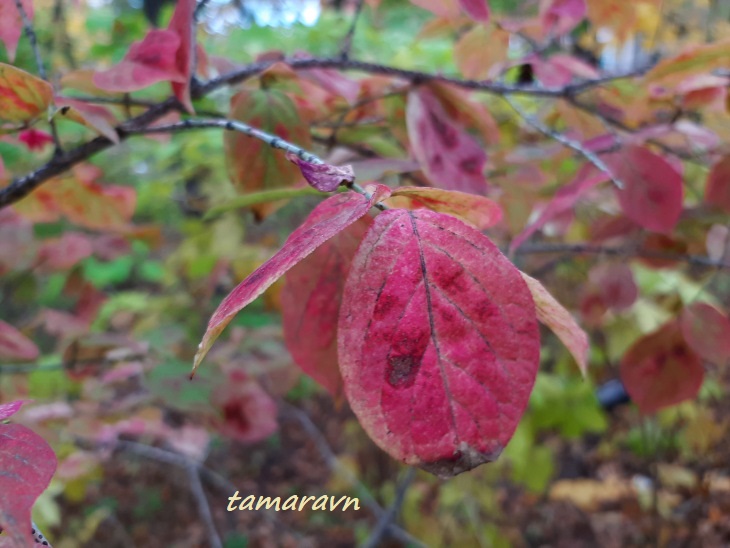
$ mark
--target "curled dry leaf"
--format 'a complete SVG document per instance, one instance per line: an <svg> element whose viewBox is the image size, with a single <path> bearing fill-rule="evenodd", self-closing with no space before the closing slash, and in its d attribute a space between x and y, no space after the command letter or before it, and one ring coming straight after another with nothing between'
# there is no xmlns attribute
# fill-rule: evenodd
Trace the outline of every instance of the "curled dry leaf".
<svg viewBox="0 0 730 548"><path fill-rule="evenodd" d="M534 301L538 320L551 329L571 353L584 377L587 375L587 365L589 346L588 336L580 327L568 310L563 307L544 287L539 281L522 272L522 277L531 293Z"/></svg>
<svg viewBox="0 0 730 548"><path fill-rule="evenodd" d="M394 458L446 478L496 459L513 434L528 401L539 363L539 334L532 297L519 272L482 233L450 216L426 210L409 211L392 209L379 214L356 253L344 290L338 329L338 351L345 392L355 414L372 439Z"/></svg>
<svg viewBox="0 0 730 548"><path fill-rule="evenodd" d="M334 192L341 184L348 183L355 181L355 175L352 166L348 165L339 167L326 164L318 164L305 161L293 154L288 154L287 158L299 167L303 176L311 186L320 191L325 192Z"/></svg>
<svg viewBox="0 0 730 548"><path fill-rule="evenodd" d="M388 197L391 191L383 185L376 185L370 189L371 195L369 199L352 191L333 196L324 201L316 208L299 228L292 233L283 246L274 256L258 268L232 291L222 302L211 318L195 357L192 375L207 353L213 343L236 314L260 295L290 269L315 251L318 247L365 215L374 204Z"/></svg>
<svg viewBox="0 0 730 548"><path fill-rule="evenodd" d="M421 187L400 187L393 190L391 197L386 200L386 204L393 208L414 209L426 208L431 210L456 216L482 230L489 228L499 223L503 215L502 210L497 203L485 197L456 191L449 191L435 188Z"/></svg>

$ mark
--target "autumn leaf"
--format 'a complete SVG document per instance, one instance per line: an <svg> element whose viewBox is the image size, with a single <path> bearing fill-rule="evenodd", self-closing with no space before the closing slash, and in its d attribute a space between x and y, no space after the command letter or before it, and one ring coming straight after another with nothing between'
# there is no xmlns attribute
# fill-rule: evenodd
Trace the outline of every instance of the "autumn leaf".
<svg viewBox="0 0 730 548"><path fill-rule="evenodd" d="M342 382L337 360L337 325L343 290L353 257L372 222L372 218L366 215L323 244L286 274L286 283L281 293L282 323L286 344L296 364L306 373L329 391L336 400L342 394Z"/></svg>
<svg viewBox="0 0 730 548"><path fill-rule="evenodd" d="M539 281L522 272L520 272L532 295L535 305L538 320L551 329L571 353L584 377L587 375L587 365L589 346L588 335L582 330L568 310L563 307L544 287Z"/></svg>
<svg viewBox="0 0 730 548"><path fill-rule="evenodd" d="M712 166L707 182L707 186L705 192L705 202L710 205L718 207L730 214L730 154L722 158Z"/></svg>
<svg viewBox="0 0 730 548"><path fill-rule="evenodd" d="M409 93L406 114L408 133L414 154L430 182L435 186L448 190L455 190L481 195L486 192L487 184L483 171L486 163L486 154L474 138L464 131L462 127L449 118L436 97L426 88Z"/></svg>
<svg viewBox="0 0 730 548"><path fill-rule="evenodd" d="M18 133L18 140L24 144L30 151L35 152L41 151L48 145L54 142L53 138L50 134L31 128Z"/></svg>
<svg viewBox="0 0 730 548"><path fill-rule="evenodd" d="M688 345L702 358L717 365L724 365L730 358L730 321L727 316L714 307L706 303L699 302L686 307L682 312L680 319L681 330Z"/></svg>
<svg viewBox="0 0 730 548"><path fill-rule="evenodd" d="M24 401L20 400L4 404L0 404L0 421L4 421L8 419L18 411L22 405L23 405Z"/></svg>
<svg viewBox="0 0 730 548"><path fill-rule="evenodd" d="M39 355L39 350L35 344L18 330L14 327L0 319L0 359L13 359L30 361L36 359Z"/></svg>
<svg viewBox="0 0 730 548"><path fill-rule="evenodd" d="M234 369L226 373L225 383L215 389L211 396L211 400L221 410L222 420L219 425L221 433L234 440L244 443L254 443L267 438L278 429L276 402L261 387L256 380L250 377L244 370Z"/></svg>
<svg viewBox="0 0 730 548"><path fill-rule="evenodd" d="M470 223L480 230L485 230L499 223L503 215L501 208L497 203L485 197L456 191L449 191L435 188L423 187L400 187L393 190L391 196L385 203L390 207L406 209L415 209L426 208L431 210L456 216Z"/></svg>
<svg viewBox="0 0 730 548"><path fill-rule="evenodd" d="M242 194L263 190L293 186L303 180L299 168L287 160L285 154L260 141L236 132L225 132L224 137L224 147L229 176L237 191ZM282 138L305 149L311 147L311 139L308 125L301 119L297 107L285 93L277 90L256 90L244 89L234 96L231 101L230 117ZM253 208L259 216L265 216L275 210L276 206L272 204L262 204Z"/></svg>
<svg viewBox="0 0 730 548"><path fill-rule="evenodd" d="M459 17L461 13L460 6L460 0L410 0L415 5L429 11L437 16L449 19L455 19Z"/></svg>
<svg viewBox="0 0 730 548"><path fill-rule="evenodd" d="M504 30L484 25L476 25L462 36L454 47L453 53L455 62L461 73L466 79L483 80L495 76L492 72L497 64L505 60L509 42L509 34Z"/></svg>
<svg viewBox="0 0 730 548"><path fill-rule="evenodd" d="M183 77L182 81L171 80L171 86L174 94L188 113L194 113L190 92L191 77L193 69L194 51L196 47L195 36L196 25L193 20L196 4L196 0L178 0L172 17L168 26L168 30L173 32L179 37L179 46L175 52L174 61L175 68Z"/></svg>
<svg viewBox="0 0 730 548"><path fill-rule="evenodd" d="M116 125L116 119L112 113L107 109L98 105L93 105L76 99L56 96L54 101L58 109L53 116L59 119L66 119L87 127L104 136L114 143L119 143L119 136L114 126Z"/></svg>
<svg viewBox="0 0 730 548"><path fill-rule="evenodd" d="M540 4L540 15L542 26L547 32L549 36L559 36L571 31L586 17L586 7L585 0L550 0Z"/></svg>
<svg viewBox="0 0 730 548"><path fill-rule="evenodd" d="M7 56L10 62L14 62L18 43L23 31L23 22L15 0L0 0L0 39L4 44L7 51ZM23 8L29 19L32 21L34 17L33 0L21 0Z"/></svg>
<svg viewBox="0 0 730 548"><path fill-rule="evenodd" d="M47 82L11 65L0 63L0 122L7 122L15 124L27 123L46 113L53 97L53 91L51 85Z"/></svg>
<svg viewBox="0 0 730 548"><path fill-rule="evenodd" d="M685 341L678 321L674 320L667 323L656 331L640 338L627 350L621 361L620 370L621 379L632 400L643 414L650 414L662 409L695 397L699 391L704 377L704 370L699 358Z"/></svg>
<svg viewBox="0 0 730 548"><path fill-rule="evenodd" d="M675 56L662 60L647 73L644 78L645 82L671 87L680 84L686 79L697 74L710 73L716 69L727 68L730 64L730 40L722 40L713 43L693 46Z"/></svg>
<svg viewBox="0 0 730 548"><path fill-rule="evenodd" d="M323 192L334 192L340 185L355 181L355 175L351 165L338 167L327 164L320 164L308 162L292 154L286 155L290 161L299 167L303 176L312 187Z"/></svg>
<svg viewBox="0 0 730 548"><path fill-rule="evenodd" d="M369 189L372 194L369 199L352 191L330 197L318 206L298 229L293 232L279 251L244 280L222 301L210 320L195 357L193 369L193 375L213 343L236 314L259 296L290 269L315 251L318 247L366 214L372 206L386 198L391 191L383 185L375 185Z"/></svg>
<svg viewBox="0 0 730 548"><path fill-rule="evenodd" d="M370 437L391 456L407 464L420 466L442 477L450 477L497 458L510 439L527 404L539 363L539 336L532 297L518 270L505 258L486 236L451 216L425 210L410 211L391 209L379 214L356 254L343 293L338 332L338 352L345 390L350 405Z"/></svg>
<svg viewBox="0 0 730 548"><path fill-rule="evenodd" d="M0 498L0 526L17 547L34 545L31 533L31 508L38 497L47 487L55 471L57 463L54 452L43 439L25 426L14 424L4 425L0 424Z"/></svg>
<svg viewBox="0 0 730 548"><path fill-rule="evenodd" d="M459 3L463 11L472 19L486 24L490 18L490 8L487 0L459 0Z"/></svg>

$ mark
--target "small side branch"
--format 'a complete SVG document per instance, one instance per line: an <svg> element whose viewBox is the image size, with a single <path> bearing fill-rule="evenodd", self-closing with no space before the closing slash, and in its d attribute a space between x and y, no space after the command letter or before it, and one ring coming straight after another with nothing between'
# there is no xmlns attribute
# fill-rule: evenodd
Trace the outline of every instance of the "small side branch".
<svg viewBox="0 0 730 548"><path fill-rule="evenodd" d="M388 528L396 518L403 504L406 492L415 476L415 468L410 467L406 473L406 477L398 486L394 501L388 509L379 519L373 531L370 536L364 544L362 548L375 548L380 545L386 534Z"/></svg>
<svg viewBox="0 0 730 548"><path fill-rule="evenodd" d="M198 467L189 463L186 468L190 482L190 488L198 507L198 512L207 529L208 535L208 541L211 548L224 548L214 522L213 517L200 477L200 473Z"/></svg>
<svg viewBox="0 0 730 548"><path fill-rule="evenodd" d="M357 24L358 21L364 6L364 0L356 0L357 2L351 24L347 32L342 41L342 45L340 51L340 57L343 59L348 59L352 48L352 44Z"/></svg>

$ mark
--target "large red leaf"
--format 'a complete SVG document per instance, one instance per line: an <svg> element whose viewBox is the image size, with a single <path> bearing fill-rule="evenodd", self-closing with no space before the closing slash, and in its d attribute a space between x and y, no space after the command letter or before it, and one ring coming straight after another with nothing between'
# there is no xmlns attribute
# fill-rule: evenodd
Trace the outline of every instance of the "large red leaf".
<svg viewBox="0 0 730 548"><path fill-rule="evenodd" d="M408 133L414 154L429 180L435 186L449 190L456 190L478 194L484 194L487 188L486 180L483 172L486 161L486 154L474 138L464 131L462 127L449 117L435 95L429 89L420 89L409 93L406 114Z"/></svg>
<svg viewBox="0 0 730 548"><path fill-rule="evenodd" d="M8 59L13 62L15 58L18 41L23 31L23 22L15 0L0 0L0 39L6 47ZM22 0L22 5L31 22L34 15L33 3L32 0Z"/></svg>
<svg viewBox="0 0 730 548"><path fill-rule="evenodd" d="M588 335L582 330L568 310L563 307L544 287L539 281L522 272L520 272L532 295L535 305L538 320L551 329L566 347L574 358L582 374L586 377L589 346Z"/></svg>
<svg viewBox="0 0 730 548"><path fill-rule="evenodd" d="M725 364L730 358L730 321L726 315L707 303L694 303L683 310L680 319L681 329L687 343L698 355L710 362L720 365Z"/></svg>
<svg viewBox="0 0 730 548"><path fill-rule="evenodd" d="M53 90L49 83L13 66L0 62L0 123L7 122L19 124L31 121L46 113L53 97Z"/></svg>
<svg viewBox="0 0 730 548"><path fill-rule="evenodd" d="M670 233L678 221L682 211L683 197L682 175L665 159L646 148L638 146L629 146L609 156L607 161L615 176L622 181L625 187L617 191L620 204L625 215L639 225L648 230L661 233Z"/></svg>
<svg viewBox="0 0 730 548"><path fill-rule="evenodd" d="M450 216L426 210L407 211L394 209L379 214L356 254L344 289L338 329L338 352L346 395L356 415L372 439L394 458L447 478L495 459L509 441L526 406L539 364L539 336L533 299L518 270L499 251L488 238L475 229Z"/></svg>
<svg viewBox="0 0 730 548"><path fill-rule="evenodd" d="M416 209L425 208L459 217L469 222L479 229L484 230L497 224L502 218L503 214L499 204L485 197L456 191L449 191L435 188L421 187L400 187L393 190L391 197L385 202L391 207L407 209Z"/></svg>
<svg viewBox="0 0 730 548"><path fill-rule="evenodd" d="M47 487L56 468L57 462L53 451L45 440L26 427L18 424L0 425L0 526L17 547L33 546L33 538L31 534L31 508L38 497Z"/></svg>
<svg viewBox="0 0 730 548"><path fill-rule="evenodd" d="M35 360L39 354L39 350L35 344L13 326L0 319L0 359Z"/></svg>
<svg viewBox="0 0 730 548"><path fill-rule="evenodd" d="M223 300L211 318L195 357L193 369L193 374L218 336L237 313L259 296L290 269L311 254L321 245L365 215L374 204L388 197L390 190L382 185L367 186L374 193L368 198L353 192L348 192L330 197L318 206L298 229L293 232L279 251L244 280Z"/></svg>
<svg viewBox="0 0 730 548"><path fill-rule="evenodd" d="M176 33L180 41L179 46L175 54L174 63L177 70L184 78L183 82L171 81L171 86L174 94L189 113L194 113L190 93L190 87L193 65L195 42L195 26L193 22L193 16L196 5L196 0L177 0L176 7L167 29Z"/></svg>
<svg viewBox="0 0 730 548"><path fill-rule="evenodd" d="M468 16L476 21L479 21L485 23L489 21L490 17L490 9L487 0L459 0L459 3L462 9Z"/></svg>
<svg viewBox="0 0 730 548"><path fill-rule="evenodd" d="M323 244L286 274L286 284L281 292L282 322L286 345L298 366L330 392L336 399L342 394L342 383L337 360L337 325L343 289L354 254L372 222L372 218L366 215Z"/></svg>
<svg viewBox="0 0 730 548"><path fill-rule="evenodd" d="M705 201L709 204L720 208L729 213L730 213L730 155L724 157L716 163L713 166L708 177L705 195Z"/></svg>
<svg viewBox="0 0 730 548"><path fill-rule="evenodd" d="M288 160L285 154L260 141L237 132L225 132L224 137L224 147L229 176L237 190L242 193L292 186L304 180L299 168ZM311 148L311 140L309 126L301 118L297 107L285 93L277 90L258 90L244 89L232 98L230 116L293 143L306 149ZM262 204L252 208L260 216L265 216L277 208L274 204Z"/></svg>
<svg viewBox="0 0 730 548"><path fill-rule="evenodd" d="M177 59L177 52L181 45L181 40L177 33L171 30L164 30L154 29L149 31L142 41L133 43L122 61L108 70L95 73L93 77L93 83L103 90L117 92L131 92L139 90L159 82L168 81L184 84L187 76L178 68Z"/></svg>
<svg viewBox="0 0 730 548"><path fill-rule="evenodd" d="M637 405L642 413L649 414L661 409L695 397L700 389L704 376L704 370L699 358L684 340L678 321L673 320L654 332L642 337L631 346L623 357L620 368L621 379L632 399Z"/></svg>

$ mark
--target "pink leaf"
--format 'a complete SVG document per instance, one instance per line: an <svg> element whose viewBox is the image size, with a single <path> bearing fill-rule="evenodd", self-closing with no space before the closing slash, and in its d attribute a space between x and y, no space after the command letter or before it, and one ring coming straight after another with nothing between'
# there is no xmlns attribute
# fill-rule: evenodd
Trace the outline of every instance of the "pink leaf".
<svg viewBox="0 0 730 548"><path fill-rule="evenodd" d="M23 22L16 4L16 0L0 0L0 39L4 44L6 48L9 61L14 63L18 42L20 37L23 32ZM31 22L33 20L34 14L33 4L32 0L22 0L22 5Z"/></svg>
<svg viewBox="0 0 730 548"><path fill-rule="evenodd" d="M255 380L249 377L244 371L235 370L229 374L225 384L215 391L212 398L222 409L223 421L220 427L223 434L239 442L252 443L265 439L278 429L276 404L273 400L259 385Z"/></svg>
<svg viewBox="0 0 730 548"><path fill-rule="evenodd" d="M356 254L344 290L339 322L338 352L346 395L355 414L371 438L394 458L447 478L495 459L509 441L526 406L539 364L539 334L532 297L518 270L502 255L487 237L453 217L426 210L409 211L393 209L379 214Z"/></svg>
<svg viewBox="0 0 730 548"><path fill-rule="evenodd" d="M408 133L415 156L429 180L435 186L449 190L456 190L477 194L484 194L488 188L483 171L486 163L486 154L474 138L464 131L462 127L448 117L444 109L431 91L425 89L409 92L406 114Z"/></svg>
<svg viewBox="0 0 730 548"><path fill-rule="evenodd" d="M55 115L72 121L90 128L115 143L119 143L119 136L115 128L116 119L110 111L102 106L90 104L77 100L69 98L56 96L54 100L56 106L60 108Z"/></svg>
<svg viewBox="0 0 730 548"><path fill-rule="evenodd" d="M5 404L0 404L0 421L6 420L17 412L20 408L25 402L20 400Z"/></svg>
<svg viewBox="0 0 730 548"><path fill-rule="evenodd" d="M0 319L0 359L35 360L39 355L39 350L35 344L29 339L14 327Z"/></svg>
<svg viewBox="0 0 730 548"><path fill-rule="evenodd" d="M631 307L638 297L638 288L634 280L633 274L629 266L624 263L606 263L597 266L592 269L589 275L590 281L597 289L603 303L608 307L614 310L619 311L625 310Z"/></svg>
<svg viewBox="0 0 730 548"><path fill-rule="evenodd" d="M541 3L541 20L543 26L551 36L558 36L569 32L585 18L586 14L586 7L585 0L550 0L546 3Z"/></svg>
<svg viewBox="0 0 730 548"><path fill-rule="evenodd" d="M334 192L341 185L346 182L353 182L355 179L355 175L351 165L339 167L326 164L318 164L307 162L292 154L288 154L287 158L299 167L304 177L312 187L323 192Z"/></svg>
<svg viewBox="0 0 730 548"><path fill-rule="evenodd" d="M456 216L470 223L480 230L484 230L493 226L501 221L503 214L499 205L488 198L456 191L449 191L435 188L421 187L400 187L393 190L391 197L385 202L391 207L406 209L417 209L424 208Z"/></svg>
<svg viewBox="0 0 730 548"><path fill-rule="evenodd" d="M31 128L23 131L18 134L18 140L24 144L29 150L35 152L42 151L46 146L54 142L53 137L48 133Z"/></svg>
<svg viewBox="0 0 730 548"><path fill-rule="evenodd" d="M711 205L718 207L728 213L730 213L730 155L724 157L716 163L713 166L708 177L705 195L705 202Z"/></svg>
<svg viewBox="0 0 730 548"><path fill-rule="evenodd" d="M182 81L171 81L173 93L189 113L194 113L190 93L190 85L193 68L194 50L196 46L195 37L195 26L193 22L193 16L196 5L196 0L178 0L167 30L177 33L180 44L175 54L174 63L177 70L183 77Z"/></svg>
<svg viewBox="0 0 730 548"><path fill-rule="evenodd" d="M684 309L680 317L680 326L687 344L700 356L710 362L723 366L730 358L730 321L727 316L708 303L695 303Z"/></svg>
<svg viewBox="0 0 730 548"><path fill-rule="evenodd" d="M544 287L539 281L521 272L522 277L531 293L534 301L538 320L551 329L571 353L584 377L587 375L587 365L589 346L588 336L580 327L572 316Z"/></svg>
<svg viewBox="0 0 730 548"><path fill-rule="evenodd" d="M486 24L490 18L490 10L487 0L458 0L463 11L472 19Z"/></svg>
<svg viewBox="0 0 730 548"><path fill-rule="evenodd" d="M704 370L698 357L685 342L678 323L676 320L666 324L658 330L642 337L629 348L622 359L620 369L621 379L632 399L643 414L650 414L662 408L671 406L696 396L703 382Z"/></svg>
<svg viewBox="0 0 730 548"><path fill-rule="evenodd" d="M648 230L661 233L670 233L678 221L682 211L683 197L682 176L668 161L646 148L638 146L630 146L607 156L607 162L612 169L615 176L624 183L625 188L617 191L620 204L625 215L639 225Z"/></svg>
<svg viewBox="0 0 730 548"><path fill-rule="evenodd" d="M531 236L551 220L559 215L572 209L582 195L597 185L609 180L609 175L603 171L598 171L591 165L585 164L578 172L571 182L558 190L535 222L525 228L510 244L510 252L514 251Z"/></svg>
<svg viewBox="0 0 730 548"><path fill-rule="evenodd" d="M153 29L149 31L142 41L133 43L129 50L121 62L108 70L95 73L93 77L93 83L100 88L107 91L126 93L139 90L159 82L166 81L184 83L187 76L178 69L176 56L182 40L174 31Z"/></svg>
<svg viewBox="0 0 730 548"><path fill-rule="evenodd" d="M286 284L281 294L282 322L286 344L296 364L306 373L323 386L337 399L342 394L342 382L337 360L337 325L343 290L353 257L372 222L372 218L366 215L323 244L286 274Z"/></svg>
<svg viewBox="0 0 730 548"><path fill-rule="evenodd" d="M61 237L44 240L39 251L37 262L37 266L41 267L44 271L61 271L68 270L85 258L90 256L93 252L93 247L91 239L83 233L73 232L65 232Z"/></svg>
<svg viewBox="0 0 730 548"><path fill-rule="evenodd" d="M0 526L17 547L34 545L31 533L31 508L38 497L48 485L57 465L55 454L45 440L26 427L19 424L0 425L0 489Z"/></svg>
<svg viewBox="0 0 730 548"><path fill-rule="evenodd" d="M370 198L351 192L335 195L322 202L296 231L292 233L283 246L277 253L242 282L226 297L212 316L195 357L193 369L193 374L216 339L236 314L260 295L291 268L304 259L325 242L365 215L376 203L388 197L391 191L383 185L376 185Z"/></svg>

